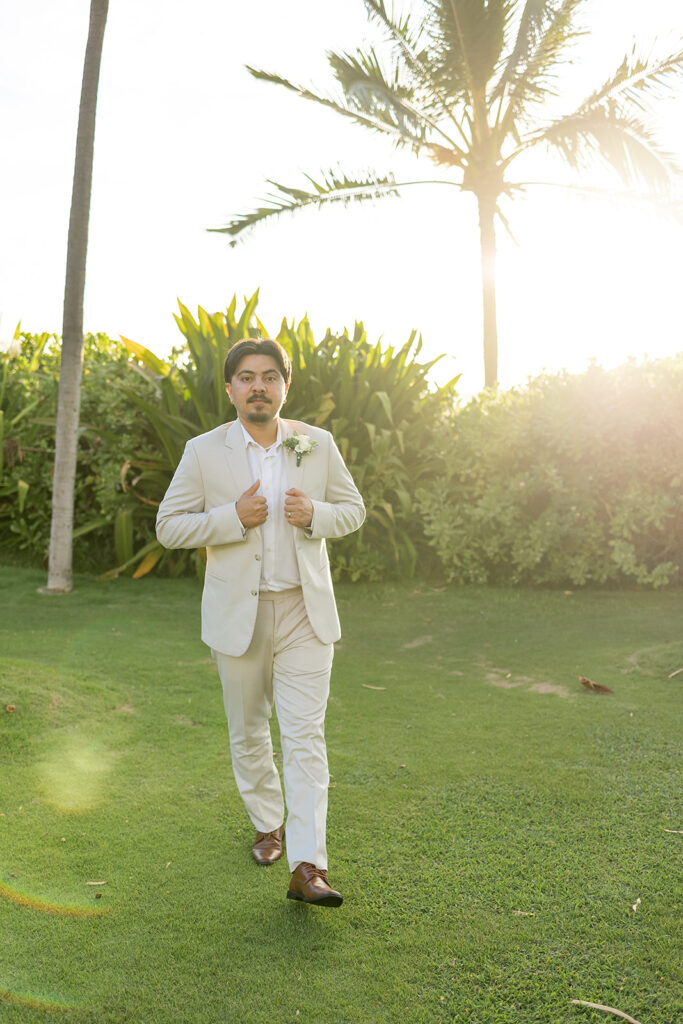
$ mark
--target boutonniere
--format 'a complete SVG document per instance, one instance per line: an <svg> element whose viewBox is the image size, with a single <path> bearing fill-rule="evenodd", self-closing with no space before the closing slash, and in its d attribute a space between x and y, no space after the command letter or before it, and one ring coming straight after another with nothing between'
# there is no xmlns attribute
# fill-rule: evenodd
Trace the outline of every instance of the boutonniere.
<svg viewBox="0 0 683 1024"><path fill-rule="evenodd" d="M293 452L296 456L296 466L299 467L303 456L310 453L315 446L319 443L304 434L293 433L290 437L286 438L282 443L284 447Z"/></svg>

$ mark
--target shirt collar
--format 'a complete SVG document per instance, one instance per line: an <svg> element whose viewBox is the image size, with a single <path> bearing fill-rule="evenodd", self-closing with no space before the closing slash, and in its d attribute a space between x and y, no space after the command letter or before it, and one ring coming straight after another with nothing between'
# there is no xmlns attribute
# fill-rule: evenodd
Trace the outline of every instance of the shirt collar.
<svg viewBox="0 0 683 1024"><path fill-rule="evenodd" d="M276 442L268 449L264 449L249 433L240 419L239 423L244 437L245 449L252 445L264 451L276 450L281 445L283 438L283 429L282 422L278 417L277 433Z"/></svg>

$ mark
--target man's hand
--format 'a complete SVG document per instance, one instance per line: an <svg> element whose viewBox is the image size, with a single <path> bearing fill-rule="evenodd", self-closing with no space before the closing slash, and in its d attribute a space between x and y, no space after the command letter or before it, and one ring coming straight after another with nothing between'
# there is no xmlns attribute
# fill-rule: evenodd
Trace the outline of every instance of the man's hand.
<svg viewBox="0 0 683 1024"><path fill-rule="evenodd" d="M236 503L236 510L239 518L243 526L248 529L258 526L264 523L268 514L268 508L266 500L263 496L255 494L260 485L260 480L256 480L241 496Z"/></svg>
<svg viewBox="0 0 683 1024"><path fill-rule="evenodd" d="M311 500L301 491L295 488L291 488L285 492L286 496L285 501L284 510L287 520L291 525L302 528L310 526L313 516L313 506Z"/></svg>

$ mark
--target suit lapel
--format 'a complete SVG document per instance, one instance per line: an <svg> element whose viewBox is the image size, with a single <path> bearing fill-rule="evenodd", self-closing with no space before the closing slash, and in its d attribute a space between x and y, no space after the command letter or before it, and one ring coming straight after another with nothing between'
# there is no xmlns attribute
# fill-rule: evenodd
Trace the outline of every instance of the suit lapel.
<svg viewBox="0 0 683 1024"><path fill-rule="evenodd" d="M285 449L285 461L288 486L303 491L303 481L305 457L303 457L299 466L296 465L297 459L296 454L289 449ZM302 429L303 425L295 421L281 420L282 430L282 440L292 436L292 434L297 433Z"/></svg>
<svg viewBox="0 0 683 1024"><path fill-rule="evenodd" d="M224 449L227 467L234 480L238 496L243 494L254 482L251 478L242 429L239 420L235 420L228 428L225 436Z"/></svg>

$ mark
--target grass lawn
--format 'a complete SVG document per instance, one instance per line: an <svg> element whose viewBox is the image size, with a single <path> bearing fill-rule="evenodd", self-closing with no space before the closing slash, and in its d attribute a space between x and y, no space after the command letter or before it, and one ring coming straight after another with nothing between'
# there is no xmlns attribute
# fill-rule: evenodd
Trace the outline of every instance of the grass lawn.
<svg viewBox="0 0 683 1024"><path fill-rule="evenodd" d="M683 656L683 593L561 592L393 585L337 588L345 637L336 652L327 731L332 782L329 824L330 880L346 897L339 911L286 901L287 863L260 870L249 855L253 832L234 787L218 679L199 632L199 585L191 580L125 580L101 585L79 577L75 594L62 599L39 596L43 573L0 567L0 1019L6 1024L63 1018L81 1024L309 1024L455 1022L467 1024L605 1024L618 1018L571 1003L574 998L619 1008L644 1024L673 1024L681 1020L680 921L680 717ZM577 683L580 673L614 689L610 695L591 694Z"/></svg>

